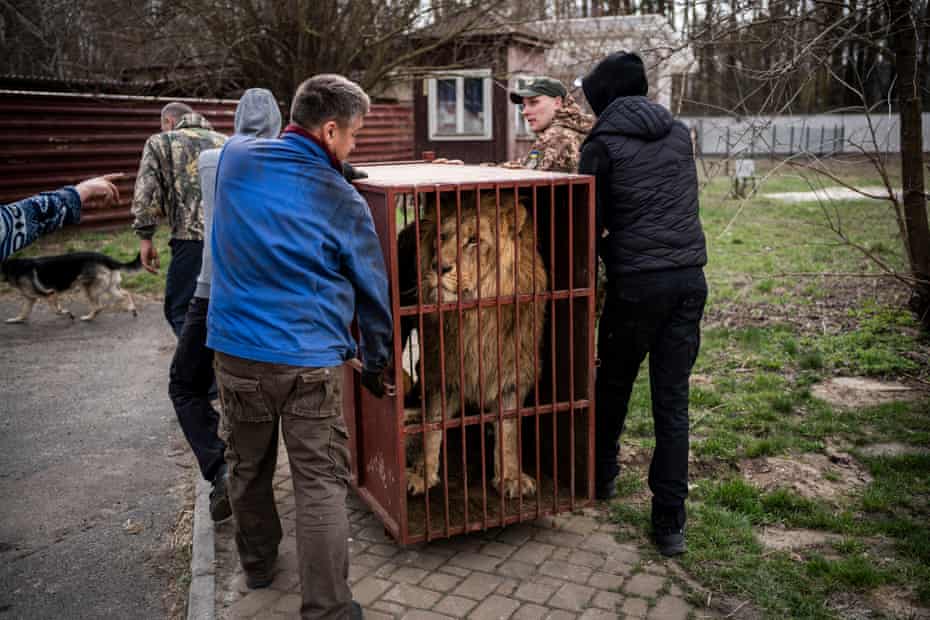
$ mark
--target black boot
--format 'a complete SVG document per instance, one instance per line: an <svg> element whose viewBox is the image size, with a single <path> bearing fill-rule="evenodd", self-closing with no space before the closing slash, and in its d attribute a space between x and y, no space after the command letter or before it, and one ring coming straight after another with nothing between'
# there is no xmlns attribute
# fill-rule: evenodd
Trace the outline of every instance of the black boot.
<svg viewBox="0 0 930 620"><path fill-rule="evenodd" d="M653 538L658 551L664 556L668 557L680 555L686 552L685 535L685 526L686 516L684 506L676 507L666 507L658 505L653 500L652 509L652 516Z"/></svg>

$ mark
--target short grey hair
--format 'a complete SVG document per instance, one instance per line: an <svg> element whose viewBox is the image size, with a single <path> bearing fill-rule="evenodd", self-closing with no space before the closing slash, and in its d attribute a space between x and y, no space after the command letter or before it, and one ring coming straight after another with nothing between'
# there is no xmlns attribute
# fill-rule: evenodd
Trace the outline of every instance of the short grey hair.
<svg viewBox="0 0 930 620"><path fill-rule="evenodd" d="M176 120L187 114L193 113L193 109L185 103L177 102L171 102L164 106L161 111L161 119L170 118Z"/></svg>
<svg viewBox="0 0 930 620"><path fill-rule="evenodd" d="M307 129L316 129L329 120L334 120L341 126L349 125L354 118L365 115L369 110L370 98L358 84L340 75L334 74L320 74L305 80L298 88L293 100L290 112L291 121Z"/></svg>

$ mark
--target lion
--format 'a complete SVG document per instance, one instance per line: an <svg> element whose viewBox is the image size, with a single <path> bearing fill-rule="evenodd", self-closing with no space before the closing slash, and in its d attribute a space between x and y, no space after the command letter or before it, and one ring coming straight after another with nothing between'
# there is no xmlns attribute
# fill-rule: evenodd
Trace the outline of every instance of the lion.
<svg viewBox="0 0 930 620"><path fill-rule="evenodd" d="M542 300L533 305L519 304L519 327L515 303L501 305L499 320L497 307L469 308L462 310L461 330L458 310L445 310L442 314L442 339L444 350L445 384L442 380L438 311L424 315L423 358L420 363L426 401L426 417L430 423L442 420L442 396L445 391L447 420L461 414L465 406L484 406L485 412L496 410L500 393L503 410L514 410L521 406L537 380L535 360L542 340L546 305ZM494 192L481 195L480 218L473 192L465 192L461 199L461 228L457 235L457 212L454 200L441 200L441 224L437 227L427 207L427 217L420 222L420 291L425 305L439 302L446 303L457 302L460 290L463 301L483 300L548 290L548 274L535 243L533 226L526 208L511 194L502 195L499 216ZM493 428L503 436L496 439L493 486L508 498L536 493L536 479L520 471L517 425L520 418L510 418ZM439 457L442 440L442 431L427 431L421 449L407 469L408 492L418 496L439 483ZM402 275L409 283L411 270L416 283L415 235L412 224L400 234L401 263L413 268ZM416 304L416 291L406 290L406 302ZM460 385L460 359L464 360L465 385ZM501 365L497 366L498 334L500 338ZM483 382L477 381L480 358ZM519 357L519 381L517 375L517 357ZM459 341L464 346L460 356Z"/></svg>

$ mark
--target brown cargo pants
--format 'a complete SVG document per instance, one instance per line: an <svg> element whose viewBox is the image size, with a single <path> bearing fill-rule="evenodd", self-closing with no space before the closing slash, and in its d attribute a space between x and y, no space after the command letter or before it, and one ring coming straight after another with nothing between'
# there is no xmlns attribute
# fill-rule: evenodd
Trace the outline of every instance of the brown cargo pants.
<svg viewBox="0 0 930 620"><path fill-rule="evenodd" d="M223 405L223 418L229 434L226 453L229 475L228 490L236 525L236 542L242 566L247 575L271 576L282 532L273 494L273 478L276 466L279 422L282 428L290 464L296 504L296 533L302 592L301 619L340 620L350 617L351 592L347 583L349 526L345 502L350 473L347 427L342 416L342 367L322 368L298 367L247 360L217 352L215 360L217 382Z"/></svg>

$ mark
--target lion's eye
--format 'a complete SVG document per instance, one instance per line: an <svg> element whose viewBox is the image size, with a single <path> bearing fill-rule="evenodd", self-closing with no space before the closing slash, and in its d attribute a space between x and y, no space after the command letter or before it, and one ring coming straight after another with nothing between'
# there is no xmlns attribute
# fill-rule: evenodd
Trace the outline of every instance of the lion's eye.
<svg viewBox="0 0 930 620"><path fill-rule="evenodd" d="M466 243L467 246L475 246L478 244L478 240L476 236L473 236L469 237Z"/></svg>

